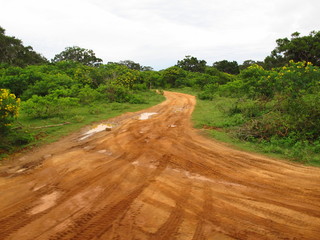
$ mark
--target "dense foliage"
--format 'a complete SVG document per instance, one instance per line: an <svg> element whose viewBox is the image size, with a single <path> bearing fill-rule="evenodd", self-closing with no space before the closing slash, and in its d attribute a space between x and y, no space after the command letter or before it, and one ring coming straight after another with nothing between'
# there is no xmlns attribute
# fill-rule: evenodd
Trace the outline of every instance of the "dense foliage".
<svg viewBox="0 0 320 240"><path fill-rule="evenodd" d="M184 58L186 59L180 60L177 62L177 66L187 71L196 72L204 72L206 67L206 61L204 60L199 60L195 57L189 55Z"/></svg>
<svg viewBox="0 0 320 240"><path fill-rule="evenodd" d="M135 62L131 60L124 60L117 63L115 64L118 64L123 65L128 67L129 69L141 71L152 71L153 69L152 67L148 66L143 66L138 63Z"/></svg>
<svg viewBox="0 0 320 240"><path fill-rule="evenodd" d="M76 62L81 63L84 65L91 66L96 66L102 63L102 59L96 57L94 52L93 51L93 50L84 49L77 46L72 46L74 47L68 47L63 51L55 56L52 60L53 63L64 61L72 61Z"/></svg>
<svg viewBox="0 0 320 240"><path fill-rule="evenodd" d="M32 47L28 46L26 47L23 45L21 40L17 39L14 37L7 36L5 35L5 31L4 29L0 27L0 64L5 64L17 66L21 66L19 67L35 64L42 64L47 62L47 60L42 56L34 51L33 51Z"/></svg>
<svg viewBox="0 0 320 240"><path fill-rule="evenodd" d="M7 130L2 132L2 143L10 131L10 125L17 115L21 100L21 110L30 119L47 119L65 116L70 109L77 107L95 105L95 103L127 103L132 104L145 103L149 100L141 93L148 92L152 88L164 89L189 87L198 92L198 98L212 103L223 102L218 108L223 114L224 123L219 125L238 138L256 143L261 143L269 145L272 152L283 147L291 147L295 153L300 153L307 148L313 153L320 153L320 103L319 32L313 32L308 36L302 37L297 33L293 34L290 41L286 38L277 40L278 46L264 62L248 60L239 66L237 62L224 60L216 62L211 66L207 66L205 60L199 60L195 57L187 56L183 59L178 61L176 65L160 71L152 71L152 67L145 67L131 60L126 60L115 63L102 64L102 59L95 57L94 51L75 47L69 47L55 57L51 64L45 61L33 62L27 57L20 55L9 54L15 44L21 46L21 41L14 38L3 37L4 30L0 29L2 34L0 50L5 53L2 58L8 60L1 60L4 64L0 65L0 86L1 90L0 107L0 128ZM23 144L31 140L27 137L15 142ZM207 120L206 126L216 127L214 121ZM93 113L100 111L96 106L89 111ZM8 45L3 44L5 38L13 42ZM21 134L16 131L11 131L11 136ZM296 155L302 159L304 155Z"/></svg>
<svg viewBox="0 0 320 240"><path fill-rule="evenodd" d="M214 63L213 66L214 67L220 71L231 74L239 74L239 66L237 62L236 61L232 61L232 62L226 60L222 60Z"/></svg>
<svg viewBox="0 0 320 240"><path fill-rule="evenodd" d="M0 89L0 132L5 133L10 125L13 121L18 115L18 111L20 106L20 99L18 98L8 90L6 89Z"/></svg>
<svg viewBox="0 0 320 240"><path fill-rule="evenodd" d="M270 69L276 67L282 66L292 60L296 62L300 61L311 62L313 65L320 66L320 31L313 31L307 36L300 36L300 33L296 32L291 35L291 39L285 38L280 39L276 40L277 46L271 53L271 55L266 58L264 62L265 68Z"/></svg>
<svg viewBox="0 0 320 240"><path fill-rule="evenodd" d="M262 67L258 65L252 65L244 70L232 81L214 86L210 85L206 85L203 91L198 95L200 99L204 99L213 100L222 97L227 97L233 100L231 105L226 103L225 106L221 106L227 119L233 119L231 124L226 127L232 127L232 132L239 138L258 143L269 143L274 147L269 151L278 151L282 152L281 147L293 147L292 151L287 156L303 159L312 153L303 154L305 149L311 149L310 152L318 153L320 149L320 68L314 65L310 62L294 62L292 59L288 64L282 67L266 70ZM293 151L296 155L291 155Z"/></svg>

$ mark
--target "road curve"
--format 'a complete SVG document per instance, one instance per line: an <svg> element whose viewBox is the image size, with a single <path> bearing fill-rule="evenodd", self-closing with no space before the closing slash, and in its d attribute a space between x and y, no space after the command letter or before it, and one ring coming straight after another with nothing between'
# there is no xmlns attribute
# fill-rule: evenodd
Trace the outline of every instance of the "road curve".
<svg viewBox="0 0 320 240"><path fill-rule="evenodd" d="M129 113L110 120L114 127L111 131L103 131L87 137L83 137L86 129L20 157L15 163L0 168L0 239L34 240L47 239L53 240L74 239L84 240L89 239L152 239L156 240L183 239L189 240L204 239L301 239L316 240L320 238L320 169L269 158L232 149L225 145L201 136L191 125L190 117L195 105L195 97L179 93L165 92L166 101L149 109L136 113ZM145 120L140 120L138 115L145 112L158 113Z"/></svg>

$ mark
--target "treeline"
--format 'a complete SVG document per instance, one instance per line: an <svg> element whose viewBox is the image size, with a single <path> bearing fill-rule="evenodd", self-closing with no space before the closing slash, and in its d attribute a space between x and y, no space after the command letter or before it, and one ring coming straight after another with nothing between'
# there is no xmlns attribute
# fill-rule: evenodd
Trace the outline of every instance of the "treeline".
<svg viewBox="0 0 320 240"><path fill-rule="evenodd" d="M235 61L222 60L208 66L206 61L189 55L178 61L176 65L160 71L154 71L150 66L142 66L134 61L128 60L103 64L102 59L95 56L94 51L77 47L68 47L49 61L28 47L23 46L21 40L6 36L1 27L0 36L0 51L5 54L0 54L0 87L1 91L0 102L1 108L0 123L1 133L3 137L11 131L11 124L18 114L20 106L30 119L39 119L50 118L63 114L74 106L87 105L96 102L143 103L149 100L142 93L156 88L164 89L188 87L198 92L198 97L204 100L213 101L220 97L233 99L231 105L223 108L226 115L233 119L233 132L238 138L256 142L267 142L277 145L286 145L312 148L313 152L320 152L320 98L319 94L320 82L320 32L313 31L307 36L301 36L297 33L292 34L291 39L285 38L276 40L278 46L262 61L247 60L240 65Z"/></svg>
<svg viewBox="0 0 320 240"><path fill-rule="evenodd" d="M95 56L95 53L91 50L78 47L68 47L49 61L39 54L33 51L31 47L25 47L19 39L5 35L5 31L1 27L0 32L0 129L0 155L9 151L19 145L25 145L39 137L30 132L26 126L18 125L16 120L21 120L21 114L30 122L42 119L56 119L67 121L64 117L74 110L80 107L93 106L88 110L93 113L101 112L101 105L107 103L113 103L144 104L155 99L156 92L149 89L154 86L163 86L156 72L151 71L150 67L141 65L129 60L113 63L103 64L101 59ZM83 118L79 115L77 120Z"/></svg>
<svg viewBox="0 0 320 240"><path fill-rule="evenodd" d="M0 25L0 63L9 66L7 65L21 66L21 67L33 64L42 64L48 62L46 58L45 58L41 55L35 52L31 46L24 46L21 40L17 39L14 37L6 36L5 33L5 29L3 29Z"/></svg>

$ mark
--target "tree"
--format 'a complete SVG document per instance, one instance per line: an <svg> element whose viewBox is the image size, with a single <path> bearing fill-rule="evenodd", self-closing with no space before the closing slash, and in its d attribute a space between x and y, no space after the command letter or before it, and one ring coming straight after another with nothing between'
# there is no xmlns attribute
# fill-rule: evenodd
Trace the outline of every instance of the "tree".
<svg viewBox="0 0 320 240"><path fill-rule="evenodd" d="M115 64L125 66L128 68L132 70L145 71L152 71L153 69L152 67L148 66L143 66L138 63L135 62L131 60L122 60L124 61L116 62L108 62L108 64Z"/></svg>
<svg viewBox="0 0 320 240"><path fill-rule="evenodd" d="M141 71L153 71L153 68L150 66L142 66Z"/></svg>
<svg viewBox="0 0 320 240"><path fill-rule="evenodd" d="M320 66L320 31L312 31L308 36L304 36L300 37L300 33L296 32L291 35L291 39L286 38L278 39L276 40L277 46L265 60L266 68L278 67L282 66L286 64L291 60L298 62L300 61L311 62L313 65Z"/></svg>
<svg viewBox="0 0 320 240"><path fill-rule="evenodd" d="M62 61L72 61L81 63L88 66L97 66L101 65L102 61L102 59L96 57L94 52L92 50L81 48L77 46L72 46L74 47L66 47L65 50L55 56L52 60L53 64L54 63Z"/></svg>
<svg viewBox="0 0 320 240"><path fill-rule="evenodd" d="M199 60L195 57L188 55L182 60L180 60L178 61L176 66L177 66L187 71L196 72L204 72L206 67L206 61L204 60Z"/></svg>
<svg viewBox="0 0 320 240"><path fill-rule="evenodd" d="M179 87L180 83L184 81L186 76L186 72L182 69L180 67L174 66L172 67L170 67L162 71L162 76L164 81L168 88L169 87Z"/></svg>
<svg viewBox="0 0 320 240"><path fill-rule="evenodd" d="M239 70L243 70L255 64L260 66L264 66L264 63L260 61L249 60L245 60L240 66L239 64Z"/></svg>
<svg viewBox="0 0 320 240"><path fill-rule="evenodd" d="M220 71L231 74L239 74L239 66L237 62L236 61L232 61L222 60L223 61L218 61L214 63L213 62L213 67L217 68Z"/></svg>
<svg viewBox="0 0 320 240"><path fill-rule="evenodd" d="M4 29L0 27L0 63L10 65L23 67L28 65L41 64L47 63L47 60L42 56L34 51L33 52L33 48L29 46L25 47L22 42L21 40L17 39L14 37L10 37L5 35L5 29Z"/></svg>
<svg viewBox="0 0 320 240"><path fill-rule="evenodd" d="M120 61L119 64L122 65L127 66L129 69L141 71L142 70L142 66L138 63L133 62L135 61L127 60L123 60L125 61Z"/></svg>

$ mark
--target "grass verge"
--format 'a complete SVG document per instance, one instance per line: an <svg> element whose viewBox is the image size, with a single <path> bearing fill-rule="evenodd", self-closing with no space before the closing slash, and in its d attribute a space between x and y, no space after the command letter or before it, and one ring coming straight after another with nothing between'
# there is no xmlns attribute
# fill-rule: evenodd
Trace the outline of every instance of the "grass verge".
<svg viewBox="0 0 320 240"><path fill-rule="evenodd" d="M208 100L201 100L197 98L197 101L195 109L192 115L192 121L195 128L203 129L205 135L213 138L219 141L227 143L236 149L253 152L266 155L275 158L279 158L301 163L307 165L320 167L320 147L312 145L298 143L292 144L287 139L281 140L272 139L269 141L260 141L256 140L250 141L245 141L238 138L236 136L237 129L247 120L240 114L231 115L226 113L229 110L237 100L233 98L219 97L215 97L212 101ZM189 88L184 88L182 89L171 89L174 91L185 93L197 96L199 92Z"/></svg>

